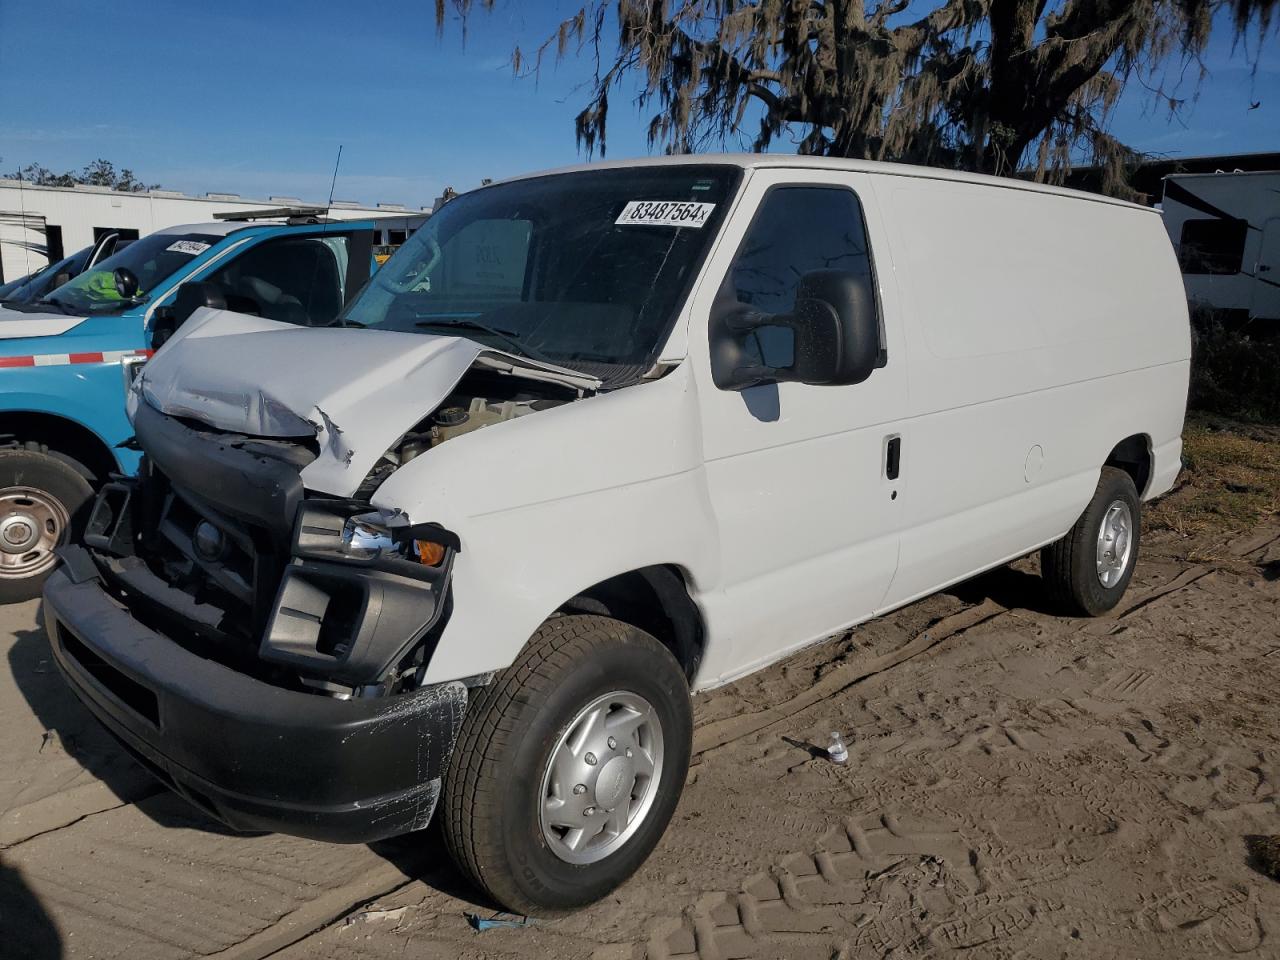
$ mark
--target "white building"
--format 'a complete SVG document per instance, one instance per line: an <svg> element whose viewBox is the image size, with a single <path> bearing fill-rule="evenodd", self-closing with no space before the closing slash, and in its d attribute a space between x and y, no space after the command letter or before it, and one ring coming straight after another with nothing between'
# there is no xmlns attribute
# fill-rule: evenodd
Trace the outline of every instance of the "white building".
<svg viewBox="0 0 1280 960"><path fill-rule="evenodd" d="M93 243L103 233L119 233L125 239L134 239L167 226L211 221L216 213L302 206L325 207L325 203L306 203L295 197L273 196L265 200L251 200L229 193L207 193L201 198L163 189L130 194L94 186L51 187L0 178L0 283L23 276ZM381 233L374 243L398 246L432 212L430 207L415 209L400 204L380 203L369 206L353 201L333 201L328 215L336 219L379 218Z"/></svg>

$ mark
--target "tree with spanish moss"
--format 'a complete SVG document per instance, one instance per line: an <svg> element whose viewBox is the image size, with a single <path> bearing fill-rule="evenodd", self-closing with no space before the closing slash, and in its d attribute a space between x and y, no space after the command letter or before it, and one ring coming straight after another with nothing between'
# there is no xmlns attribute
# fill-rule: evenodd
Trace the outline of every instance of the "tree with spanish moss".
<svg viewBox="0 0 1280 960"><path fill-rule="evenodd" d="M763 151L789 135L800 153L904 161L1005 175L1030 167L1038 179L1060 181L1074 160L1102 166L1107 189L1124 193L1122 169L1136 154L1109 131L1109 117L1126 83L1141 82L1158 105L1176 115L1207 74L1200 59L1215 28L1229 29L1242 57L1249 43L1272 39L1279 0L947 0L924 12L908 0L652 0L584 0L583 5L529 51L516 46L511 61L517 74L536 74L548 58L592 57L595 68L586 105L575 119L579 147L604 155L611 97L631 83L638 87L637 106L648 118L649 146L669 152L690 152L714 146L739 144ZM437 26L443 31L453 13L467 27L496 0L436 0Z"/></svg>

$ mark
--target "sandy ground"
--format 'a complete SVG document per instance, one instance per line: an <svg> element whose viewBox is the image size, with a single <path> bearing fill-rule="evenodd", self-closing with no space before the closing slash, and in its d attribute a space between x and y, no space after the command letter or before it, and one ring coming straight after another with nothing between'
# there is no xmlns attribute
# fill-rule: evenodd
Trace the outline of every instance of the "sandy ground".
<svg viewBox="0 0 1280 960"><path fill-rule="evenodd" d="M1088 957L1280 957L1280 884L1252 868L1245 838L1280 833L1280 528L1227 536L1151 537L1124 606L1111 617L1090 622L1045 614L1034 561L1024 561L838 637L743 682L699 698L695 761L676 819L652 859L614 897L572 917L476 933L464 913L494 914L453 872L432 832L378 847L338 847L277 836L231 836L153 783L117 750L61 685L36 622L37 603L0 611L0 869L0 957L245 958L623 958ZM817 750L832 729L844 731L852 754L846 767L834 765Z"/></svg>

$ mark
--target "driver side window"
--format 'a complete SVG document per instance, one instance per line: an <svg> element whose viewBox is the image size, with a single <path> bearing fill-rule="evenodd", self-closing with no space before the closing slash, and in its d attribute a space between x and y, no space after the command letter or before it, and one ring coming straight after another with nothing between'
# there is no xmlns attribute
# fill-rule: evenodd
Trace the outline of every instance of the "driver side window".
<svg viewBox="0 0 1280 960"><path fill-rule="evenodd" d="M794 306L797 285L803 274L821 269L846 271L870 279L871 271L868 242L860 202L851 190L839 187L787 186L769 191L754 219L731 270L731 280L738 301L766 313L788 313Z"/></svg>
<svg viewBox="0 0 1280 960"><path fill-rule="evenodd" d="M768 191L750 226L730 271L729 282L736 301L764 314L787 314L794 309L799 281L805 274L825 269L852 273L870 284L872 273L868 242L861 205L854 191L841 187L781 186ZM790 366L794 346L791 331L781 326L763 327L754 332L756 359L768 366Z"/></svg>

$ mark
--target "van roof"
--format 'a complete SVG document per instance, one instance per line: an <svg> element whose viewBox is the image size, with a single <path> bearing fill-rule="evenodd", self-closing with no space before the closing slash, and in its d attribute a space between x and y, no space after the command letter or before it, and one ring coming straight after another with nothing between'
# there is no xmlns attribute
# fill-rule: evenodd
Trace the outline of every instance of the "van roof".
<svg viewBox="0 0 1280 960"><path fill-rule="evenodd" d="M769 168L813 169L868 173L884 176L901 176L973 183L1006 189L1013 189L1122 206L1157 213L1153 208L1106 196L1009 177L1000 177L942 168L867 160L782 154L729 153L706 153L592 162L519 175L499 182L505 182L580 171L634 167L719 164L735 166L746 169Z"/></svg>

